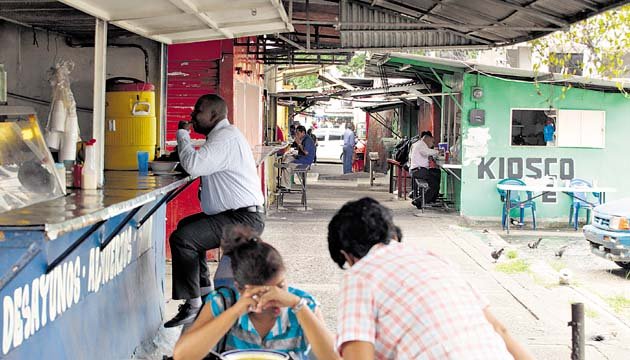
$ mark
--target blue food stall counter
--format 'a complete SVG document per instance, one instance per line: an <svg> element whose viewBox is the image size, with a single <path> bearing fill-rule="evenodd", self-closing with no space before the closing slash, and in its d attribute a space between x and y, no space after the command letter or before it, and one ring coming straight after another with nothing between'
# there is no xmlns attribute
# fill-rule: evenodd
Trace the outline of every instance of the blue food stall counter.
<svg viewBox="0 0 630 360"><path fill-rule="evenodd" d="M166 204L192 181L188 176L142 176L135 172L112 171L105 173L105 187L97 190L75 190L65 195L0 213L0 358L12 359L61 358L90 359L117 359L130 358L138 345L153 338L165 318L164 298L165 260L164 256Z"/></svg>

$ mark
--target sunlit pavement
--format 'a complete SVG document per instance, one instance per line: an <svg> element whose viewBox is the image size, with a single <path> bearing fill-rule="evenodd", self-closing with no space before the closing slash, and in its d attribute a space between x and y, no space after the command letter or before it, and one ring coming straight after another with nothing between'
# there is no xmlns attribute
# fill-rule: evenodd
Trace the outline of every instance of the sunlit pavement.
<svg viewBox="0 0 630 360"><path fill-rule="evenodd" d="M299 205L299 195L286 195L284 207L277 211L273 205L268 215L263 239L277 247L285 259L290 284L310 292L321 302L328 327L334 332L336 322L337 294L342 272L329 257L326 240L328 221L345 202L367 196L375 198L393 210L395 222L403 229L403 241L420 245L437 253L451 261L477 290L489 298L493 310L515 336L529 347L538 359L570 359L571 329L566 325L570 320L570 303L583 301L586 305L586 359L625 359L630 352L630 309L625 310L610 299L630 299L630 282L616 265L591 256L585 243L580 242L580 234L568 232L545 232L545 238L538 249L528 249L526 242L536 239L537 233L513 231L508 243L502 238L503 234L495 224L468 226L457 214L436 210L427 210L422 214L407 201L397 200L387 192L386 177L380 174L375 187L369 188L369 179L363 175L341 176L341 165L314 165L308 187L308 210ZM570 286L558 286L558 272L561 268L570 268L573 273ZM561 260L554 256L554 249L566 242L572 243ZM520 259L527 265L526 271L511 274L512 262ZM491 250L502 247L507 249L496 264L490 255ZM167 301L167 320L177 311L177 302ZM603 335L604 341L588 340L593 335ZM170 276L166 279L167 295L170 295ZM513 257L516 253L516 259L507 259L508 251ZM503 271L497 271L497 265L503 267Z"/></svg>

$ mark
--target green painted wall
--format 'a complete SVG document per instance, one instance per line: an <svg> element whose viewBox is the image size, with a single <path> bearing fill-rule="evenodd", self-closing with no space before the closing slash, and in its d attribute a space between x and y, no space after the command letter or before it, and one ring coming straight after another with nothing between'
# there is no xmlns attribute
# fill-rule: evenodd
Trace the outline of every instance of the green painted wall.
<svg viewBox="0 0 630 360"><path fill-rule="evenodd" d="M630 196L630 100L617 93L608 93L572 88L563 100L559 99L561 88L557 86L542 85L541 89L542 95L538 95L533 84L513 81L507 81L491 77L466 74L464 78L463 99L464 112L462 122L464 140L471 127L468 121L469 110L476 107L470 95L472 87L477 85L483 88L484 96L477 104L477 108L486 110L485 125L479 127L488 128L491 138L488 143L486 157L557 158L573 159L574 165L575 177L597 181L598 185L616 188L619 192L607 194L607 201ZM553 107L557 109L606 110L605 149L541 147L511 147L510 142L510 116L512 108L549 108L548 97L554 95ZM496 189L497 179L479 179L477 164L464 164L462 171L461 206L462 215L473 218L499 218L501 213L501 203ZM568 221L569 205L569 197L564 194L557 194L557 204L543 204L538 200L537 220L557 220ZM550 174L558 174L558 163L550 167ZM463 145L463 158L466 159L468 148ZM496 160L493 168L498 169ZM525 175L531 173L525 170Z"/></svg>

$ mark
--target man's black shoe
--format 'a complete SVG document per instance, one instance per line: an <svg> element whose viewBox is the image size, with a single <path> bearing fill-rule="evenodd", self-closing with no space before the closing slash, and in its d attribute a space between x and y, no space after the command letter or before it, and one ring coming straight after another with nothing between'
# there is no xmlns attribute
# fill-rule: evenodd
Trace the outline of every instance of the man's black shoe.
<svg viewBox="0 0 630 360"><path fill-rule="evenodd" d="M189 324L193 322L201 308L196 308L192 307L189 303L185 303L178 306L178 312L171 320L167 321L164 325L165 328L176 327L182 325Z"/></svg>
<svg viewBox="0 0 630 360"><path fill-rule="evenodd" d="M417 199L416 199L412 201L412 205L413 205L418 209L422 209L422 202L420 198L419 198Z"/></svg>

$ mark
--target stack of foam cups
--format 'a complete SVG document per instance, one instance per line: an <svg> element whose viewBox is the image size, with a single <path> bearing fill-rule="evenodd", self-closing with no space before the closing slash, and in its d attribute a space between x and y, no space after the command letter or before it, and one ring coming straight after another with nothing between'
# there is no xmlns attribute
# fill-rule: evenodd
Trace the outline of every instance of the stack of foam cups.
<svg viewBox="0 0 630 360"><path fill-rule="evenodd" d="M45 140L49 148L55 150L59 150L61 145L63 134L65 130L66 116L66 109L64 104L62 100L58 99L59 100L54 101L49 115L49 119L47 129L45 136Z"/></svg>
<svg viewBox="0 0 630 360"><path fill-rule="evenodd" d="M59 161L72 161L76 160L76 144L79 140L79 135L78 118L75 110L68 110L65 125L65 130L63 134L63 138L61 146L59 153Z"/></svg>

